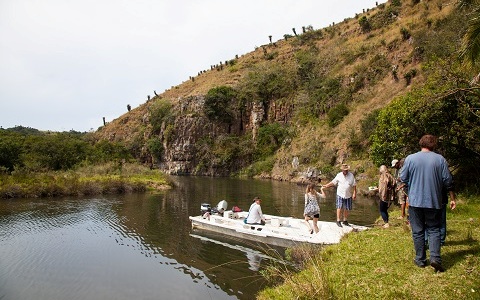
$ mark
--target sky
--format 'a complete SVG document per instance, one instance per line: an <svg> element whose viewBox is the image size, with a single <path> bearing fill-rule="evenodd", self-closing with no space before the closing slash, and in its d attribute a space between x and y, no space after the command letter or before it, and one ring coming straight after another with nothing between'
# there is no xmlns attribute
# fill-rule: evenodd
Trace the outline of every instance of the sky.
<svg viewBox="0 0 480 300"><path fill-rule="evenodd" d="M146 102L148 94L153 97L155 89L158 94L197 75L199 70L208 70L211 65L254 51L255 47L268 43L270 34L273 41L283 39L283 34L293 34L292 27L300 34L302 26L312 26L316 30L341 21L385 1L357 0L249 0L238 1L218 0L12 0L0 0L0 127L7 128L22 126L48 131L94 131L103 125L103 117L109 122L127 112L127 104L134 108Z"/></svg>

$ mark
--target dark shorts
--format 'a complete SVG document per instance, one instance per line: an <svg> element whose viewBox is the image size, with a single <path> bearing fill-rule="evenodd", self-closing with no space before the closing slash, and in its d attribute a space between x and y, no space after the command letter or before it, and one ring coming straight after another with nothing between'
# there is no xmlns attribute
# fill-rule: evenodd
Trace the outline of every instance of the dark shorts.
<svg viewBox="0 0 480 300"><path fill-rule="evenodd" d="M316 214L312 216L308 215L307 217L312 218L317 218L318 219L320 215L321 214Z"/></svg>

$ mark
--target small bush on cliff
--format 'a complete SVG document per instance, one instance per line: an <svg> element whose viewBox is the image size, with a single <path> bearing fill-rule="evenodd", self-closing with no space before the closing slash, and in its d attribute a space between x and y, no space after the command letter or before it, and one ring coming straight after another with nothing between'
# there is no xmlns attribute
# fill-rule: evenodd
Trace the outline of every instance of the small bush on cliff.
<svg viewBox="0 0 480 300"><path fill-rule="evenodd" d="M288 131L287 127L282 125L279 123L272 123L267 125L263 126L259 129L256 144L256 156L257 160L261 160L266 158L274 154L276 150L280 148L283 142L288 135Z"/></svg>
<svg viewBox="0 0 480 300"><path fill-rule="evenodd" d="M328 120L328 125L333 128L334 127L338 125L349 112L349 111L346 105L341 103L334 107L333 107L329 110L327 115L328 117L327 122Z"/></svg>
<svg viewBox="0 0 480 300"><path fill-rule="evenodd" d="M152 138L147 141L147 146L149 151L156 160L161 160L163 153L164 150L163 145L160 139L158 138Z"/></svg>
<svg viewBox="0 0 480 300"><path fill-rule="evenodd" d="M164 122L168 122L169 119L172 115L172 104L166 100L160 99L150 108L150 122L153 128L153 132L159 133L161 129Z"/></svg>
<svg viewBox="0 0 480 300"><path fill-rule="evenodd" d="M359 20L359 24L361 29L363 33L369 32L371 29L371 25L367 17L366 16L362 16Z"/></svg>
<svg viewBox="0 0 480 300"><path fill-rule="evenodd" d="M296 81L295 70L283 66L275 65L270 66L264 65L248 73L246 77L243 79L238 88L239 96L244 102L259 101L268 106L272 100L285 98L294 94L297 86Z"/></svg>
<svg viewBox="0 0 480 300"><path fill-rule="evenodd" d="M236 98L237 93L233 88L226 86L219 86L209 90L206 96L204 105L203 110L205 114L210 120L229 124L233 121L233 116L232 105Z"/></svg>

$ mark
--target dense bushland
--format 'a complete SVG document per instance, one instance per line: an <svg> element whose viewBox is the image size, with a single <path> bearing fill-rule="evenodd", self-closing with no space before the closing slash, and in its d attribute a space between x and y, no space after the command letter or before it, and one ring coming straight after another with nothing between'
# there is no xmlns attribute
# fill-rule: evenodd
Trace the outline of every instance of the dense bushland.
<svg viewBox="0 0 480 300"><path fill-rule="evenodd" d="M103 140L95 143L89 141L88 134L76 132L41 132L33 129L27 130L23 127L17 127L8 129L0 129L0 170L5 173L10 173L14 171L41 172L65 170L73 169L83 164L96 164L110 162L130 161L134 158L129 152L125 146L119 143L113 143Z"/></svg>
<svg viewBox="0 0 480 300"><path fill-rule="evenodd" d="M94 143L90 142L88 134L75 132L41 132L32 128L17 127L0 130L0 198L9 198L75 196L137 192L143 192L149 189L163 188L170 185L167 177L157 170L151 170L135 163L129 151L122 145L105 141Z"/></svg>

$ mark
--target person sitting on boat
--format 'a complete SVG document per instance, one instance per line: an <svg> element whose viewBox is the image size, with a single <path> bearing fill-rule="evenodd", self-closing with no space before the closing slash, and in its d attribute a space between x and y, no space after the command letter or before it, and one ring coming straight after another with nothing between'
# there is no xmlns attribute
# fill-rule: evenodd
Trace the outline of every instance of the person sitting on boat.
<svg viewBox="0 0 480 300"><path fill-rule="evenodd" d="M320 198L326 198L325 192L321 186L321 193L317 192L315 188L314 184L308 184L305 195L305 204L304 213L305 221L309 229L311 234L320 232L317 223L319 218L320 212L320 208L317 200L319 196ZM313 219L313 229L312 229L308 220Z"/></svg>
<svg viewBox="0 0 480 300"><path fill-rule="evenodd" d="M248 215L246 219L246 223L249 224L261 225L265 225L265 218L263 215L260 203L261 203L261 199L259 197L255 197L251 206L250 207Z"/></svg>

